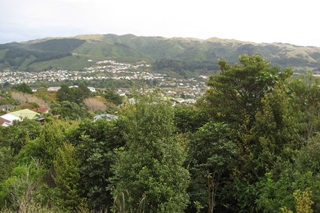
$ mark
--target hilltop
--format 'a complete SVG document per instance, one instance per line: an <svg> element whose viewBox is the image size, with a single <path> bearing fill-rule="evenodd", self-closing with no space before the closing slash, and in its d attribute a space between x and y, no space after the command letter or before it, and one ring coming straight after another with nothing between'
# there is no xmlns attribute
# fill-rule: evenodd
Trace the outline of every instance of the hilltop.
<svg viewBox="0 0 320 213"><path fill-rule="evenodd" d="M217 61L218 58L229 61L231 63L237 63L239 54L258 54L271 63L283 67L291 67L300 72L304 72L308 71L315 72L320 71L320 47L298 46L290 44L278 43L257 43L215 38L204 40L191 38L142 37L129 34L123 35L105 34L107 35L81 35L73 37L63 38L47 38L19 43L9 43L0 45L0 69L5 69L31 71L56 70L60 69L71 70L81 70L85 67L93 65L96 61L108 59L125 62L135 62L143 60L154 65L155 70L168 69L176 71L186 70L192 72L196 70L206 71L207 70L218 70Z"/></svg>

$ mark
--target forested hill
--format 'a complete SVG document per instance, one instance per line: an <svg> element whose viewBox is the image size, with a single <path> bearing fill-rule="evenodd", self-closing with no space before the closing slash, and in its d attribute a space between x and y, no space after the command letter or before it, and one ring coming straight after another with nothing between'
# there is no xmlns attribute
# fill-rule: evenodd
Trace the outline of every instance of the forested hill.
<svg viewBox="0 0 320 213"><path fill-rule="evenodd" d="M78 70L91 65L100 60L111 59L129 62L144 60L153 64L155 69L159 70L163 69L180 70L218 70L217 59L219 58L233 63L238 61L238 56L242 54L258 54L274 65L278 65L282 67L291 67L301 72L310 71L315 72L320 71L320 47L306 47L280 43L256 43L214 38L204 40L188 38L141 37L128 34L120 36L112 34L106 35L84 35L67 38L50 38L37 40L21 43L16 43L0 44L0 69L25 70L42 70L61 69Z"/></svg>

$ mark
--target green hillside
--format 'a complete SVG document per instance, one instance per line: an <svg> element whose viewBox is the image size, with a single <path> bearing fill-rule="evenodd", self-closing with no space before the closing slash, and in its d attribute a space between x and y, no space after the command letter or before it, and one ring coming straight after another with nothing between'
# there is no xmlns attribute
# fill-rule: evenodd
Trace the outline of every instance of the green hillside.
<svg viewBox="0 0 320 213"><path fill-rule="evenodd" d="M301 72L310 71L315 72L320 71L320 48L316 47L307 47L278 43L262 44L215 38L205 40L189 38L140 37L129 34L120 36L112 34L105 35L82 35L70 38L50 38L21 43L0 44L0 69L25 70L31 70L62 69L77 70L90 65L99 60L111 59L121 61L132 62L145 60L153 64L156 69L167 69L176 71L183 70L189 71L218 69L217 62L218 58L234 63L238 61L238 56L242 54L258 54L273 64L283 67L292 67Z"/></svg>

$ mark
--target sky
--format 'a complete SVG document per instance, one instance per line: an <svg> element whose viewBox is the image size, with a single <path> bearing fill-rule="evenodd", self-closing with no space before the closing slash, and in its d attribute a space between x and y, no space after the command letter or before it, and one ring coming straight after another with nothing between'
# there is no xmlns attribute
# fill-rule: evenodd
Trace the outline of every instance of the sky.
<svg viewBox="0 0 320 213"><path fill-rule="evenodd" d="M186 37L205 39L216 37L224 39L233 39L261 43L271 43L275 42L288 43L304 46L320 46L320 14L317 0L197 0L1 0L0 7L0 44L12 42L19 42L48 37L66 37L84 34L115 34L119 35L130 34L141 36Z"/></svg>

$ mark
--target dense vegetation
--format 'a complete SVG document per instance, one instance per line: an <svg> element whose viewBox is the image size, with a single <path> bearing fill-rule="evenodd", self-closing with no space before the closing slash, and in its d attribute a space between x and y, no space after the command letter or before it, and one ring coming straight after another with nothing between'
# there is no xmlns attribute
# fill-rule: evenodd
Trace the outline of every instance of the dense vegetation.
<svg viewBox="0 0 320 213"><path fill-rule="evenodd" d="M38 43L25 44L13 43L5 44L0 46L0 50L5 51L3 57L0 61L4 68L19 69L20 67L25 68L30 68L30 65L34 63L53 60L63 58L72 55L71 51L83 44L86 41L78 39L54 39L52 40L45 41Z"/></svg>
<svg viewBox="0 0 320 213"><path fill-rule="evenodd" d="M288 68L283 70L270 64L257 55L241 55L237 64L231 65L223 60L219 60L220 74L212 75L208 81L208 89L194 106L179 106L173 107L169 100L162 96L157 89L151 90L144 87L133 90L131 101L121 105L111 88L109 92L91 95L83 86L76 88L63 87L54 96L40 89L35 95L51 104L51 114L47 114L43 125L31 120L26 120L9 127L0 127L0 208L6 212L193 212L320 212L320 192L320 145L320 90L317 79L309 75L292 78L293 71ZM110 103L107 109L86 110L85 99L95 98L96 102ZM119 118L110 121L101 119L94 122L88 119L96 113L115 112ZM3 93L1 101L7 103L17 101L10 93Z"/></svg>

